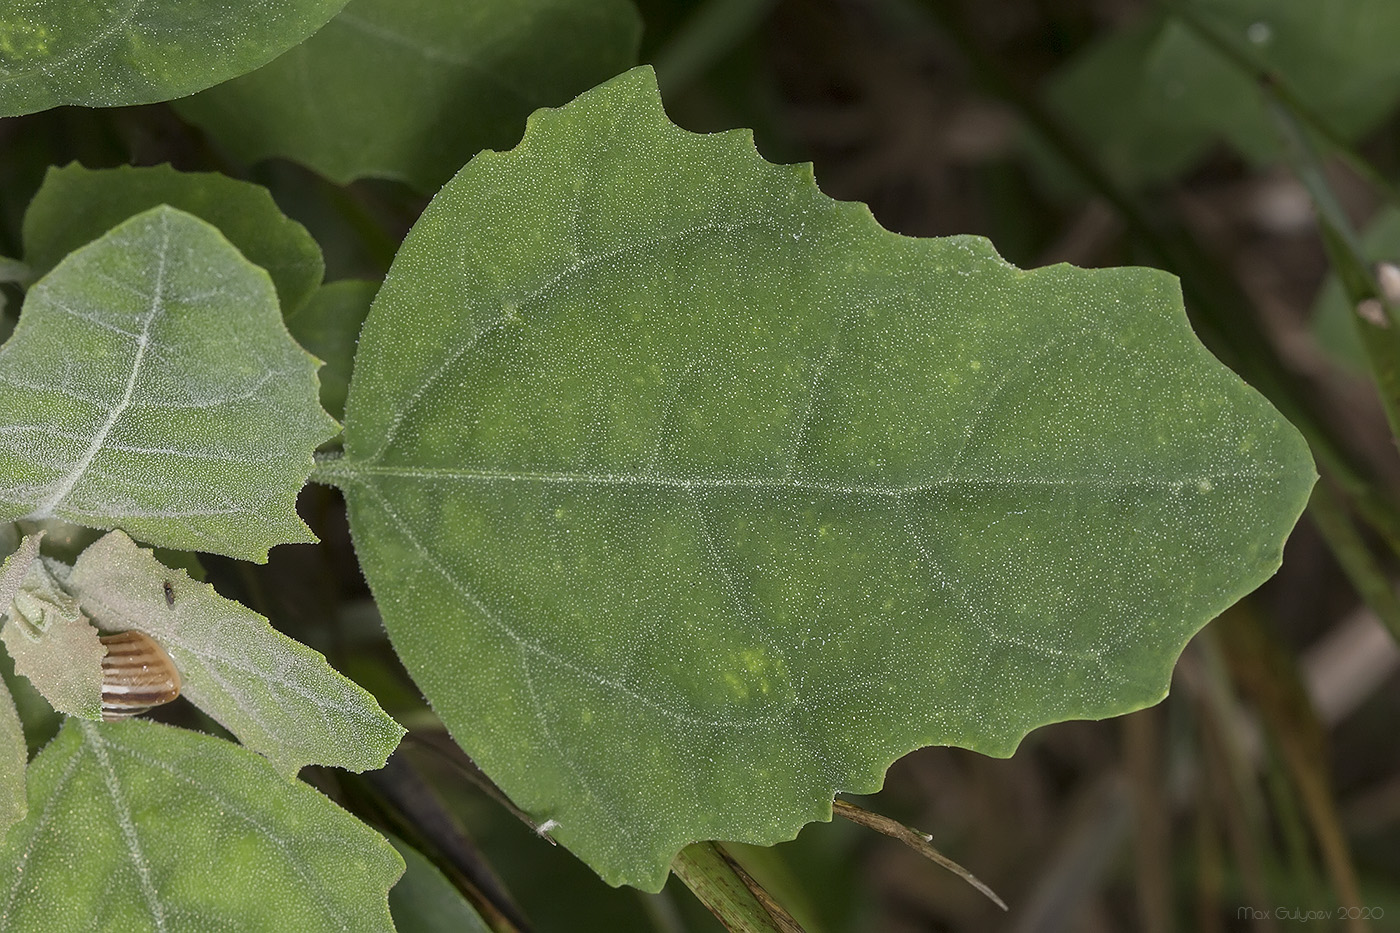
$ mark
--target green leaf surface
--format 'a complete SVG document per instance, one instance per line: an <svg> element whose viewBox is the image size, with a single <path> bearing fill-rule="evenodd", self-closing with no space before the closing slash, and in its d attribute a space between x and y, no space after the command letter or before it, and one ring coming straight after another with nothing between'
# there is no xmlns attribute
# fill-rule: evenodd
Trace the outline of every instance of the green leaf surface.
<svg viewBox="0 0 1400 933"><path fill-rule="evenodd" d="M1083 52L1051 81L1048 92L1051 102L1097 151L1112 175L1132 185L1164 181L1191 167L1215 141L1225 139L1252 161L1270 161L1278 155L1277 134L1253 77L1236 66L1181 22L1165 13L1113 34ZM1355 139L1379 124L1400 99L1400 57L1395 54L1395 37L1400 34L1400 5L1390 0L1187 0L1186 4L1277 75L1344 137Z"/></svg>
<svg viewBox="0 0 1400 933"><path fill-rule="evenodd" d="M99 641L98 633L80 609L78 601L66 590L45 559L32 562L19 591L8 605L7 618L0 635L18 673L24 675L56 711L96 721L102 718L102 660L107 650Z"/></svg>
<svg viewBox="0 0 1400 933"><path fill-rule="evenodd" d="M14 700L4 680L0 678L0 839L9 827L25 817L27 810L25 773L28 759L26 742ZM0 614L8 615L13 598L18 593L31 565L37 561L41 535L28 535L20 541L17 549L6 558L0 570Z"/></svg>
<svg viewBox="0 0 1400 933"><path fill-rule="evenodd" d="M93 241L132 216L164 203L211 223L250 261L269 272L285 314L298 309L320 285L324 269L320 247L303 226L284 215L265 188L216 173L184 173L166 165L92 170L76 163L50 168L24 215L23 232L25 257L36 278L50 271L69 253Z"/></svg>
<svg viewBox="0 0 1400 933"><path fill-rule="evenodd" d="M541 106L558 104L635 63L641 23L630 0L474 0L470 4L431 0L354 0L312 39L258 71L176 104L181 115L207 131L245 163L277 155L299 161L340 184L365 176L398 179L425 191L434 191L480 149L508 147L518 139L527 114Z"/></svg>
<svg viewBox="0 0 1400 933"><path fill-rule="evenodd" d="M490 933L490 929L473 908L428 859L410 846L397 839L390 839L391 843L403 859L406 867L404 874L389 893L389 903L397 933Z"/></svg>
<svg viewBox="0 0 1400 933"><path fill-rule="evenodd" d="M25 536L17 542L13 551L9 553L0 569L0 616L6 615L15 596L19 593L31 566L38 560L43 532ZM0 539L0 549L10 542ZM8 529L16 527L9 524Z"/></svg>
<svg viewBox="0 0 1400 933"><path fill-rule="evenodd" d="M0 14L0 117L24 114L64 105L98 107L143 104L184 96L263 65L322 26L345 5L345 0L280 0L276 3L229 3L222 0L123 0L117 3L76 3L69 0L16 0Z"/></svg>
<svg viewBox="0 0 1400 933"><path fill-rule="evenodd" d="M92 620L104 632L139 630L151 636L167 651L182 676L182 694L231 731L246 746L268 757L278 770L292 776L305 764L324 764L359 771L381 768L404 732L363 689L335 671L321 654L273 629L264 617L157 561L150 550L141 548L118 530L83 551L66 582Z"/></svg>
<svg viewBox="0 0 1400 933"><path fill-rule="evenodd" d="M319 372L321 406L336 419L342 418L359 333L379 286L378 282L362 280L343 280L327 284L318 290L307 304L286 320L289 332L308 351L324 362Z"/></svg>
<svg viewBox="0 0 1400 933"><path fill-rule="evenodd" d="M2 840L10 827L26 817L27 810L26 771L28 759L26 741L14 700L4 680L0 677L0 840Z"/></svg>
<svg viewBox="0 0 1400 933"><path fill-rule="evenodd" d="M139 720L97 725L70 720L54 741L38 755L29 770L29 817L5 838L0 863L11 867L0 890L0 932L37 933L72 930L149 931L243 930L384 933L392 929L386 894L403 869L403 862L383 839L307 785L287 781L259 756L220 739Z"/></svg>
<svg viewBox="0 0 1400 933"><path fill-rule="evenodd" d="M94 528L120 527L155 545L262 560L273 544L315 540L295 513L295 498L311 468L311 450L334 433L337 425L318 407L314 360L286 332L268 274L245 259L214 227L173 207L157 207L138 215L68 257L28 292L19 325L0 353L0 518L60 518Z"/></svg>
<svg viewBox="0 0 1400 933"><path fill-rule="evenodd" d="M1039 724L1120 714L1161 700L1180 649L1205 622L1269 576L1315 477L1304 441L1263 399L1210 356L1191 333L1174 278L1153 270L1014 269L981 238L910 239L880 229L864 206L830 200L816 189L810 167L766 164L744 131L700 137L673 126L662 111L650 69L636 69L559 110L537 113L515 151L481 154L436 197L405 242L366 322L347 405L344 457L317 472L345 490L356 547L396 649L455 739L514 800L609 881L658 890L676 851L693 840L783 841L807 821L829 819L834 791L874 792L892 760L921 745L953 744L1004 757Z"/></svg>

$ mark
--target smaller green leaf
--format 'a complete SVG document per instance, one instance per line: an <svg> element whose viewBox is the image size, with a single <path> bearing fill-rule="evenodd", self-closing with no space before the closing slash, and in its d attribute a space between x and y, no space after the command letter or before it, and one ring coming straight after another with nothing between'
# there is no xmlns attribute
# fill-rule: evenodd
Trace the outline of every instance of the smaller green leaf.
<svg viewBox="0 0 1400 933"><path fill-rule="evenodd" d="M538 107L558 105L635 63L641 23L630 0L475 0L471 3L446 3L439 0L354 0L315 37L259 70L175 104L179 114L207 131L245 163L277 155L297 160L340 184L366 176L399 179L423 191L434 191L480 149L508 147L518 140L527 116Z"/></svg>
<svg viewBox="0 0 1400 933"><path fill-rule="evenodd" d="M391 838L390 842L403 858L406 868L403 876L389 893L389 904L398 933L490 933L490 929L475 910L427 858L401 840Z"/></svg>
<svg viewBox="0 0 1400 933"><path fill-rule="evenodd" d="M161 205L129 219L96 241L72 253L29 291L18 328L0 352L0 518L60 518L95 528L121 527L156 545L262 560L274 544L316 540L295 513L295 499L312 467L311 452L338 428L318 405L314 360L287 334L268 274L245 259L213 226L179 210Z"/></svg>
<svg viewBox="0 0 1400 933"><path fill-rule="evenodd" d="M102 659L106 653L96 630L82 612L77 601L63 587L43 559L32 562L22 586L9 606L7 619L0 634L18 673L23 674L57 711L95 721L101 719Z"/></svg>
<svg viewBox="0 0 1400 933"><path fill-rule="evenodd" d="M26 771L27 761L27 745L14 701L4 681L0 677L0 840L4 837L10 826L24 819L27 813Z"/></svg>
<svg viewBox="0 0 1400 933"><path fill-rule="evenodd" d="M156 639L172 658L183 679L182 694L235 734L245 745L267 756L282 773L294 774L302 765L316 763L360 771L381 768L404 732L362 688L337 673L319 653L273 629L264 617L157 561L150 550L140 548L119 530L104 537L80 556L67 582L95 623L104 633L137 629Z"/></svg>
<svg viewBox="0 0 1400 933"><path fill-rule="evenodd" d="M403 870L403 862L382 838L307 785L282 779L265 760L224 740L145 721L91 724L71 720L29 767L29 818L11 830L0 849L0 862L9 868L0 887L0 928L10 933L53 933L60 930L165 931L230 929L322 933L383 933L393 929L386 894Z"/></svg>
<svg viewBox="0 0 1400 933"><path fill-rule="evenodd" d="M249 261L269 272L285 314L301 306L321 283L324 265L320 247L303 226L284 215L265 188L216 173L184 173L168 165L91 170L75 162L63 167L51 167L25 213L23 225L24 254L35 279L48 272L68 254L93 241L132 216L164 203L213 224Z"/></svg>
<svg viewBox="0 0 1400 933"><path fill-rule="evenodd" d="M0 20L0 117L21 115L63 105L98 107L143 104L186 95L256 68L306 38L344 6L345 0L280 0L276 3L230 3L219 0L136 0L124 3L76 3L69 0L22 0L17 7L11 3Z"/></svg>
<svg viewBox="0 0 1400 933"><path fill-rule="evenodd" d="M0 616L7 614L11 603L20 590L32 564L38 559L43 532L25 536L18 544L17 548L7 556L0 571Z"/></svg>
<svg viewBox="0 0 1400 933"><path fill-rule="evenodd" d="M335 419L342 418L359 333L378 288L378 282L363 280L342 280L322 286L299 311L288 317L287 326L293 337L307 350L324 362L319 374L321 406Z"/></svg>

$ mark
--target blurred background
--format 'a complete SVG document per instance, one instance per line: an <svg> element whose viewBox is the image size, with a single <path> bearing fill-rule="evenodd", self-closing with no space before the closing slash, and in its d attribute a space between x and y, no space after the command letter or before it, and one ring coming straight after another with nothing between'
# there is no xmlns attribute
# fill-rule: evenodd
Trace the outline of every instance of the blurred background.
<svg viewBox="0 0 1400 933"><path fill-rule="evenodd" d="M1191 318L1206 345L1296 422L1312 444L1324 478L1275 578L1204 630L1187 648L1165 703L1113 721L1061 723L1035 731L1008 761L951 748L924 748L894 765L883 793L857 802L934 835L934 845L991 885L1012 908L1005 913L961 880L898 842L842 820L808 826L796 841L767 851L734 846L734 856L812 932L1289 930L1309 917L1308 929L1368 929L1338 907L1363 908L1373 929L1400 929L1400 608L1393 589L1400 539L1400 458L1353 318L1375 260L1400 261L1400 4L1392 0L995 0L637 0L644 25L639 60L655 63L671 118L696 132L753 126L760 151L773 162L813 161L819 186L834 198L867 202L884 227L913 236L980 233L1018 267L1152 265L1181 275ZM209 578L368 686L413 733L382 776L309 775L313 782L362 815L419 843L441 867L492 888L535 931L710 931L720 927L675 881L661 896L613 889L518 822L445 737L390 652L356 564L336 493L310 486L301 505L325 547L276 549L265 568L208 558ZM315 233L327 253L327 278L378 278L428 197L396 181L367 179L340 186L286 159L244 164L165 104L98 112L66 108L0 123L0 254L18 255L21 214L48 165L174 164L179 169L220 171L267 185L283 208Z"/></svg>

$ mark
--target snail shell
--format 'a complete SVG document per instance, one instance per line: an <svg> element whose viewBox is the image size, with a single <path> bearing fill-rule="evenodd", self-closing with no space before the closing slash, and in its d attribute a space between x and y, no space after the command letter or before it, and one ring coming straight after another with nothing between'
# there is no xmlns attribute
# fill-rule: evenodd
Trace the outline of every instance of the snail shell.
<svg viewBox="0 0 1400 933"><path fill-rule="evenodd" d="M155 706L170 702L179 696L181 684L180 676L170 657L157 642L144 633L135 630L99 637L107 652L101 661L103 677L101 697L103 720L114 721L141 714Z"/></svg>

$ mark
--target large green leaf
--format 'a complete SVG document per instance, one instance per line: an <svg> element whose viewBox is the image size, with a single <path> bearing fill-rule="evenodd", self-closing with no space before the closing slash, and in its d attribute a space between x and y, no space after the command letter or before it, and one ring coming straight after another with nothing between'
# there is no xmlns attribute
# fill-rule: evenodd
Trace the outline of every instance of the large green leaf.
<svg viewBox="0 0 1400 933"><path fill-rule="evenodd" d="M20 933L77 930L143 931L242 930L384 933L392 928L386 896L404 866L387 842L307 785L288 781L259 756L220 739L139 720L101 725L71 720L29 767L29 818L11 830L0 850L0 863L9 867L0 890L0 931Z"/></svg>
<svg viewBox="0 0 1400 933"><path fill-rule="evenodd" d="M256 68L305 39L345 6L345 0L280 0L276 3L230 3L225 0L122 0L90 3L67 0L13 0L0 15L0 117L23 114L63 105L97 107L142 104L183 96Z"/></svg>
<svg viewBox="0 0 1400 933"><path fill-rule="evenodd" d="M267 548L278 543L315 540L295 513L295 498L311 468L311 451L337 428L318 405L314 360L288 336L268 274L249 262L211 225L171 207L157 207L138 215L71 255L28 292L19 326L0 352L0 518L55 516L92 527L121 527L141 539L164 546L264 560Z"/></svg>
<svg viewBox="0 0 1400 933"><path fill-rule="evenodd" d="M1052 102L1098 151L1108 169L1124 181L1139 184L1165 180L1190 167L1216 140L1225 139L1255 161L1272 159L1278 151L1277 134L1254 79L1176 18L1160 15L1111 36L1082 53L1051 82L1049 93ZM1400 57L1395 54L1395 37L1400 34L1400 4L1386 0L1184 0L1204 21L1275 73L1342 135L1354 138L1375 127L1394 107L1400 95Z"/></svg>
<svg viewBox="0 0 1400 933"><path fill-rule="evenodd" d="M204 128L244 162L277 155L297 160L341 184L366 175L401 180L426 191L435 190L481 148L509 146L518 139L526 116L537 107L558 104L635 63L641 24L630 0L356 0L312 39L258 71L179 103L179 113Z"/></svg>
<svg viewBox="0 0 1400 933"><path fill-rule="evenodd" d="M215 173L184 173L168 165L90 170L75 162L65 167L51 167L25 213L23 229L25 259L35 278L48 272L69 253L100 237L113 227L138 213L165 203L213 224L248 260L269 272L285 313L297 310L320 285L324 268L320 247L303 226L285 216L265 188Z"/></svg>
<svg viewBox="0 0 1400 933"><path fill-rule="evenodd" d="M833 791L873 792L892 759L925 744L951 744L1007 756L1030 729L1058 719L1113 716L1160 700L1181 647L1206 621L1271 575L1314 478L1304 441L1263 399L1212 358L1190 332L1175 279L1155 270L1014 269L981 238L909 239L881 229L862 205L830 201L815 188L810 167L766 164L745 132L694 136L665 119L650 70L640 68L532 121L515 151L479 155L435 199L405 242L366 322L347 405L344 457L319 472L345 489L356 546L397 651L456 739L513 799L610 881L659 889L675 851L694 839L775 842L830 814Z"/></svg>
<svg viewBox="0 0 1400 933"><path fill-rule="evenodd" d="M94 624L105 633L136 630L149 634L167 651L183 678L182 694L235 734L243 744L267 756L278 770L293 776L304 764L317 763L361 771L381 768L404 733L365 690L335 671L321 654L273 629L264 617L218 594L212 587L192 580L182 571L169 569L117 530L82 552L66 582Z"/></svg>

